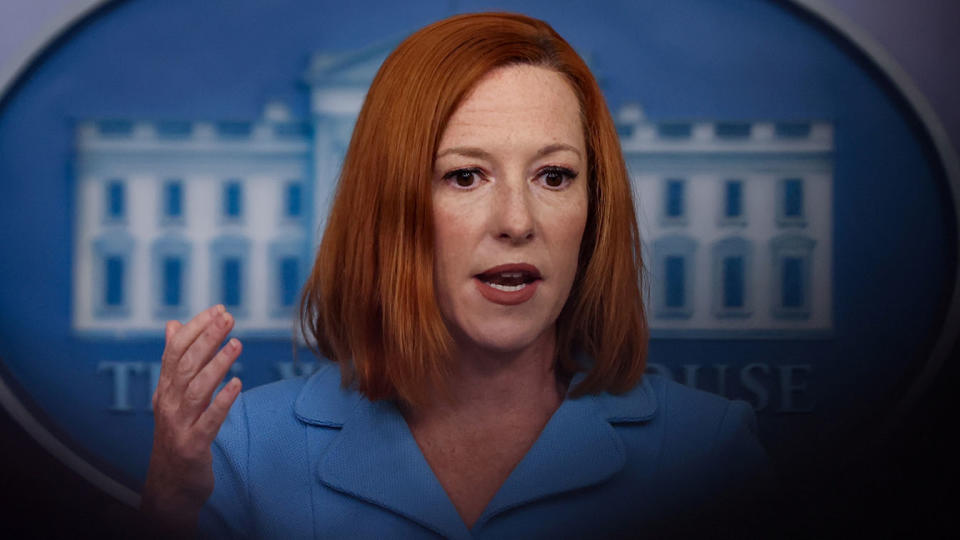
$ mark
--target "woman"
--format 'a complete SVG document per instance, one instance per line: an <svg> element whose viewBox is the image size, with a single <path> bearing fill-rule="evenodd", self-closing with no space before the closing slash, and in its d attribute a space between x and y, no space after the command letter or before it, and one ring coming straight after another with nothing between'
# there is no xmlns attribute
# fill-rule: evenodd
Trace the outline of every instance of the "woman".
<svg viewBox="0 0 960 540"><path fill-rule="evenodd" d="M217 351L234 322L220 305L202 313L185 325L169 321L161 377L155 397L156 435L142 506L176 527L187 530L198 520L206 533L271 537L330 536L588 536L624 533L713 504L749 478L763 454L753 434L750 407L644 375L647 335L642 299L640 245L629 182L614 126L593 76L571 47L545 23L516 14L478 14L452 17L415 32L388 57L372 83L355 128L324 237L302 299L301 321L309 342L340 367L325 365L308 379L283 380L240 395L236 378L210 399L242 347L235 338Z"/></svg>

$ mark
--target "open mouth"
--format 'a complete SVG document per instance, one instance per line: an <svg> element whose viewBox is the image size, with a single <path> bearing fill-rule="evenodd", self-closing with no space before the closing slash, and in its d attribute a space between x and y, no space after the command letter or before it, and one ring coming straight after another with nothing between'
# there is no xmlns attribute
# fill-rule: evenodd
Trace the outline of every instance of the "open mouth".
<svg viewBox="0 0 960 540"><path fill-rule="evenodd" d="M538 269L534 266L527 264L508 264L491 268L475 276L485 284L494 289L505 292L516 292L522 290L542 278Z"/></svg>

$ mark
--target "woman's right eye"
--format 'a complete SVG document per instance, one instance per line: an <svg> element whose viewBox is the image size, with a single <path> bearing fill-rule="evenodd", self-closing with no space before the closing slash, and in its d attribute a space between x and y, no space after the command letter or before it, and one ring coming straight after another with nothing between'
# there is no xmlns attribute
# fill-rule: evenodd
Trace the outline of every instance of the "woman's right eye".
<svg viewBox="0 0 960 540"><path fill-rule="evenodd" d="M455 187L467 189L475 187L479 180L480 170L473 168L467 169L459 169L449 172L442 178L452 183Z"/></svg>

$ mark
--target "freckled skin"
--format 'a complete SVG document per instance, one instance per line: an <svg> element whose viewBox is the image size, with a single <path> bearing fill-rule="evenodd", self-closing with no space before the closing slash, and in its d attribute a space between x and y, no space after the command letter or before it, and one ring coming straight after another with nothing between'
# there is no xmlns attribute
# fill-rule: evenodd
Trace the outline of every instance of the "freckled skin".
<svg viewBox="0 0 960 540"><path fill-rule="evenodd" d="M518 462L523 458L566 393L553 372L556 321L569 295L577 267L579 251L588 211L586 151L578 100L563 76L543 67L513 66L495 70L482 79L453 114L441 139L434 165L433 204L435 231L435 280L440 310L455 340L452 385L454 400L441 406L409 411L404 415L424 456L468 527L473 525ZM475 275L508 262L536 265L542 277L528 301L513 305L500 305L481 294Z"/></svg>
<svg viewBox="0 0 960 540"><path fill-rule="evenodd" d="M520 353L546 348L552 351L555 322L568 296L576 273L579 249L586 221L588 204L586 150L578 100L565 77L547 68L521 65L496 69L479 82L451 118L441 139L434 167L433 198L436 245L435 279L440 307L461 352ZM536 265L543 277L532 299L519 305L506 306L490 302L479 293L474 276L496 265L522 262ZM572 180L555 172L559 169L577 173ZM450 178L451 171L468 170Z"/></svg>

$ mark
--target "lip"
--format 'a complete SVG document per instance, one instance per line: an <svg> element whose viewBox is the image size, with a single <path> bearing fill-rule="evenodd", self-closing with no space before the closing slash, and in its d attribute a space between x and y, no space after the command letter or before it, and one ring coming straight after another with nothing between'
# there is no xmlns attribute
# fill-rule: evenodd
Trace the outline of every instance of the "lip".
<svg viewBox="0 0 960 540"><path fill-rule="evenodd" d="M514 263L495 266L484 271L474 276L474 280L478 290L483 297L491 302L502 305L518 305L530 300L534 295L542 278L538 268L530 264L524 263ZM503 272L524 272L532 275L535 279L520 290L514 291L502 291L491 286L481 279L480 276Z"/></svg>
<svg viewBox="0 0 960 540"><path fill-rule="evenodd" d="M475 275L478 277L482 275L507 272L523 272L533 275L537 280L542 279L539 269L534 265L526 263L508 263L489 268Z"/></svg>

